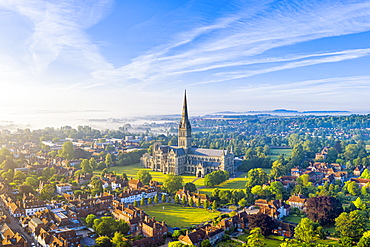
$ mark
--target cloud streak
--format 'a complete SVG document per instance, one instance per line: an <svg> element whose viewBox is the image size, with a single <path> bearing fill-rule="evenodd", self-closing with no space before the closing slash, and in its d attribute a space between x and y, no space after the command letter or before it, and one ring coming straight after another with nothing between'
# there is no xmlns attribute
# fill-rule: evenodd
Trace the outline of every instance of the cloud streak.
<svg viewBox="0 0 370 247"><path fill-rule="evenodd" d="M257 73L241 73L238 67L242 66L283 61L274 57L267 57L270 50L299 43L322 38L338 36L366 31L370 30L370 3L364 2L345 4L330 1L314 4L310 1L303 1L298 5L293 6L273 5L266 4L248 15L237 14L206 27L196 28L192 31L185 32L176 36L183 38L174 45L169 45L163 48L159 47L155 52L135 58L131 63L119 69L120 75L127 80L135 79L149 83L163 83L166 79L193 73L206 72L206 76L201 83L208 83L225 81L252 75ZM339 54L333 57L329 52L325 55L332 57L313 60L309 58L317 54L307 54L298 59L307 60L285 65L261 69L258 73L263 73L323 63L340 61L368 55L362 51L342 51L348 54ZM229 71L223 74L238 74L238 76L226 77L216 80L211 77L219 77L225 69ZM192 48L182 46L193 40ZM258 56L266 56L263 60Z"/></svg>

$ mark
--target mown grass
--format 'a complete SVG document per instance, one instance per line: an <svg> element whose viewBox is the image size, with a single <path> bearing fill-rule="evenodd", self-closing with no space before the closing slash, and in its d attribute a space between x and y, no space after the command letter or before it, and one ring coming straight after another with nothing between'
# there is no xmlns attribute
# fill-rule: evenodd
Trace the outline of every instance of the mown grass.
<svg viewBox="0 0 370 247"><path fill-rule="evenodd" d="M301 216L293 216L289 215L291 216L286 216L281 219L284 221L294 223L298 223L296 224L300 223L300 222L302 218Z"/></svg>
<svg viewBox="0 0 370 247"><path fill-rule="evenodd" d="M208 211L204 209L200 208L184 206L177 204L172 204L167 203L163 204L159 204L140 207L143 210L150 216L155 218L160 221L165 221L168 226L175 227L184 228L204 222L214 218L220 214L218 211L214 212Z"/></svg>
<svg viewBox="0 0 370 247"><path fill-rule="evenodd" d="M289 157L290 155L291 157L292 149L275 148L271 148L270 150L270 154L269 155L272 160L277 160L280 155L283 154L285 158Z"/></svg>
<svg viewBox="0 0 370 247"><path fill-rule="evenodd" d="M231 180L228 180L212 188L204 188L200 190L201 193L205 193L209 195L210 195L215 188L217 188L221 190L243 189L245 189L246 178L247 173L245 173L240 176Z"/></svg>
<svg viewBox="0 0 370 247"><path fill-rule="evenodd" d="M133 165L123 166L118 166L110 167L108 170L112 172L116 172L117 175L122 175L122 173L126 173L128 178L136 178L136 175L139 170L148 170L151 175L153 180L155 180L161 183L164 181L166 174L164 174L160 172L152 171L151 169L140 167L139 164L131 164ZM197 178L193 175L182 175L184 183L191 182ZM203 186L204 184L204 178L199 178L194 182L197 187ZM94 172L97 173L102 172L98 170Z"/></svg>

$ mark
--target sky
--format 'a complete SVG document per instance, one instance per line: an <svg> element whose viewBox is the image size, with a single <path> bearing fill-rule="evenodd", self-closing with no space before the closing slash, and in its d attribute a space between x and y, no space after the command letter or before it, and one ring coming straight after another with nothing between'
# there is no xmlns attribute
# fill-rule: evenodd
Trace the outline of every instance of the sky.
<svg viewBox="0 0 370 247"><path fill-rule="evenodd" d="M184 90L187 90L189 114L193 116L222 111L250 111L284 109L303 111L343 110L369 114L370 96L370 1L308 0L295 1L243 0L139 0L0 0L0 121L15 115L27 122L27 117L37 117L40 121L47 122L41 113L66 114L74 113L75 117L126 117L159 114L180 114Z"/></svg>

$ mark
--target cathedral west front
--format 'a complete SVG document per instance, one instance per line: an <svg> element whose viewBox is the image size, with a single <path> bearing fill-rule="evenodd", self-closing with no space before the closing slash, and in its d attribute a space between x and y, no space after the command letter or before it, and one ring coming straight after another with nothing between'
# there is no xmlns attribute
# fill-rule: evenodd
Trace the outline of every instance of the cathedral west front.
<svg viewBox="0 0 370 247"><path fill-rule="evenodd" d="M225 170L232 174L234 173L234 155L227 150L207 149L199 148L191 146L191 127L188 116L186 93L185 93L182 112L182 116L180 121L178 133L178 146L172 146L155 144L153 147L153 154L151 155L145 153L141 159L141 163L144 167L152 169L154 171L159 171L166 174L170 173L178 175L183 174L193 174L198 177L203 177L207 174L219 170Z"/></svg>

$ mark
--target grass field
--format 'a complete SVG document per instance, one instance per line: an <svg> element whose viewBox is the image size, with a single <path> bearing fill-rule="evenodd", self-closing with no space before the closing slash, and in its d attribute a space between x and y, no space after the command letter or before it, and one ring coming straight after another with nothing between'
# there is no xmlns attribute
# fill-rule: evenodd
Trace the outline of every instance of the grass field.
<svg viewBox="0 0 370 247"><path fill-rule="evenodd" d="M145 168L140 167L137 163L132 165L126 166L117 166L111 167L110 166L109 171L115 171L117 175L121 175L122 173L126 173L128 178L136 178L136 175L139 170L147 170L152 175L152 179L157 181L161 183L164 181L166 175L160 172L152 171L151 169ZM191 182L197 178L193 175L182 175L184 183ZM204 178L199 178L194 182L197 187L203 186L204 184ZM96 171L97 174L101 171Z"/></svg>
<svg viewBox="0 0 370 247"><path fill-rule="evenodd" d="M279 156L279 155L283 154L285 158L288 158L290 155L291 157L292 149L275 148L271 148L270 153L269 155L272 160L277 160Z"/></svg>
<svg viewBox="0 0 370 247"><path fill-rule="evenodd" d="M244 177L248 174L246 172L239 177L235 178L231 180L228 180L221 184L216 186L213 188L204 188L200 190L201 193L205 193L209 195L212 193L213 189L217 188L221 190L241 189L245 189L246 178Z"/></svg>
<svg viewBox="0 0 370 247"><path fill-rule="evenodd" d="M303 217L297 216L286 216L282 218L284 219L283 220L287 222L298 223L296 224L300 223L300 222L302 218Z"/></svg>
<svg viewBox="0 0 370 247"><path fill-rule="evenodd" d="M205 210L200 208L190 207L183 207L182 205L174 204L169 204L159 204L141 207L140 208L146 212L151 217L155 216L156 220L165 221L167 225L174 227L184 228L204 222L214 218L220 214L218 211L214 212L209 212Z"/></svg>

